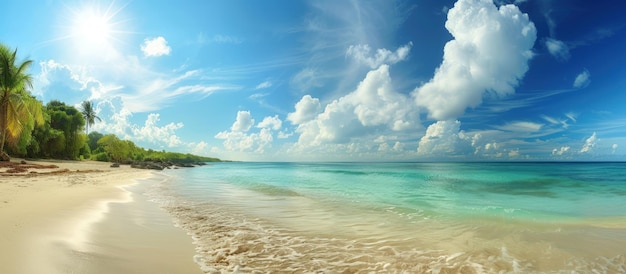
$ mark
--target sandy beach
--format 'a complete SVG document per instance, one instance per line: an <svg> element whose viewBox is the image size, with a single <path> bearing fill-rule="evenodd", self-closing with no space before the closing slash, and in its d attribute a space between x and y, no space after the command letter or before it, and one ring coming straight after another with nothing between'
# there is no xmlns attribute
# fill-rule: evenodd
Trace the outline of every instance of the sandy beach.
<svg viewBox="0 0 626 274"><path fill-rule="evenodd" d="M193 261L194 249L191 238L181 229L174 226L169 215L141 194L146 186L138 182L151 176L151 171L132 169L127 166L112 168L109 163L86 161L27 161L21 164L22 159L15 159L10 163L3 163L0 167L0 273L201 273L198 265Z"/></svg>

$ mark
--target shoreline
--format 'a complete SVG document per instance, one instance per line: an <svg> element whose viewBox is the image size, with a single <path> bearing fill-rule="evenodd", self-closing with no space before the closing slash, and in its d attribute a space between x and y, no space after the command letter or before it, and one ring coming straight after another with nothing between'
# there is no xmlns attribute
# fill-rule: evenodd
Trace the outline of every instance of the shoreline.
<svg viewBox="0 0 626 274"><path fill-rule="evenodd" d="M191 238L180 228L174 226L173 218L156 204L147 200L142 194L153 175L152 171L135 169L126 166L111 168L110 163L87 161L27 161L26 169L12 172L8 168L0 167L0 273L161 273L165 271L187 273L201 273L200 268L193 260L195 249ZM21 159L14 159L12 164L19 163Z"/></svg>

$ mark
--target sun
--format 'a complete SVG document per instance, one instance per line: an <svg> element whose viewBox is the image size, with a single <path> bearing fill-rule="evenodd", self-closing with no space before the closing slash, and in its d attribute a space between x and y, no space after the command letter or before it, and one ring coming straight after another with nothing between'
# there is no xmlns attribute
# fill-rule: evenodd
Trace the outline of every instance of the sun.
<svg viewBox="0 0 626 274"><path fill-rule="evenodd" d="M114 52L117 45L121 40L121 35L127 32L123 30L123 22L119 18L119 14L123 8L115 8L113 2L108 5L102 5L96 2L91 3L75 7L68 7L65 32L61 39L69 39L73 44L72 48L78 55L100 55Z"/></svg>
<svg viewBox="0 0 626 274"><path fill-rule="evenodd" d="M105 14L98 14L91 10L88 10L76 15L74 26L73 36L78 39L84 39L86 42L91 44L106 43L112 38L112 28L109 17Z"/></svg>

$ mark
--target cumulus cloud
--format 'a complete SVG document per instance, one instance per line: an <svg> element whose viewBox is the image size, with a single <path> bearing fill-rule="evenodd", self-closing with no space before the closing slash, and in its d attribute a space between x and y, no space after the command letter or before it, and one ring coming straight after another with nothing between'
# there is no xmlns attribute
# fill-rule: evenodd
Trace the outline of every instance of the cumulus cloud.
<svg viewBox="0 0 626 274"><path fill-rule="evenodd" d="M165 38L161 36L151 39L146 38L141 46L141 49L145 56L150 57L154 56L155 57L166 55L169 55L171 50Z"/></svg>
<svg viewBox="0 0 626 274"><path fill-rule="evenodd" d="M95 78L89 70L81 66L73 66L60 63L52 59L38 63L41 70L34 78L33 94L40 96L45 100L54 99L64 101L69 103L73 103L77 100L92 99L98 99L103 95L121 89L123 86L112 84L106 84Z"/></svg>
<svg viewBox="0 0 626 274"><path fill-rule="evenodd" d="M416 107L410 102L406 96L393 90L388 65L382 65L378 69L370 71L354 91L326 105L324 111L308 122L300 124L296 130L300 134L299 145L318 145L322 143L336 143L345 142L354 137L360 137L385 128L397 131L409 129L415 126L419 119ZM294 120L294 116L288 119Z"/></svg>
<svg viewBox="0 0 626 274"><path fill-rule="evenodd" d="M498 97L512 94L519 81L524 75L528 69L528 60L533 57L532 47L536 39L536 30L534 24L529 20L528 15L522 13L515 5L505 5L497 8L491 0L459 0L448 13L448 19L445 25L454 38L445 45L443 61L436 71L434 77L424 85L415 89L413 95L418 106L424 106L428 111L429 117L439 120L448 120L459 116L469 107L475 107L480 104L485 93Z"/></svg>
<svg viewBox="0 0 626 274"><path fill-rule="evenodd" d="M267 148L271 147L274 137L272 130L278 130L282 127L282 122L277 116L269 117L265 117L256 127L261 129L257 132L247 133L255 123L249 111L239 111L237 114L236 120L231 128L231 131L224 131L220 132L213 137L224 140L223 144L225 149L232 151L238 151L243 152L252 151L258 153L263 153Z"/></svg>
<svg viewBox="0 0 626 274"><path fill-rule="evenodd" d="M573 87L576 88L583 88L587 86L588 86L591 81L590 78L590 74L588 70L584 70L584 71L579 74L578 74L573 83Z"/></svg>
<svg viewBox="0 0 626 274"><path fill-rule="evenodd" d="M273 116L268 116L263 119L257 126L259 128L269 128L275 130L279 130L282 126L282 122L277 115Z"/></svg>
<svg viewBox="0 0 626 274"><path fill-rule="evenodd" d="M316 115L320 113L321 109L321 105L319 99L313 98L309 95L304 95L301 99L295 106L295 112L289 113L287 116L287 120L291 121L294 124L301 124L309 121L313 119Z"/></svg>
<svg viewBox="0 0 626 274"><path fill-rule="evenodd" d="M552 155L554 155L561 156L565 154L570 150L570 146L563 146L559 149L555 148L552 150Z"/></svg>
<svg viewBox="0 0 626 274"><path fill-rule="evenodd" d="M206 142L202 141L198 142L200 143L194 143L190 144L191 150L193 154L198 155L202 155L207 153L207 150L209 146Z"/></svg>
<svg viewBox="0 0 626 274"><path fill-rule="evenodd" d="M545 45L551 55L553 55L557 60L561 61L565 61L569 59L570 58L570 54L568 46L563 42L555 39L549 38L548 37L545 41Z"/></svg>
<svg viewBox="0 0 626 274"><path fill-rule="evenodd" d="M164 143L168 145L168 147L174 147L178 146L182 144L182 142L175 132L184 126L183 123L170 123L164 126L160 127L157 125L160 119L160 114L156 113L152 113L148 115L148 116L143 126L139 128L132 129L134 139L145 141L158 144L159 143Z"/></svg>
<svg viewBox="0 0 626 274"><path fill-rule="evenodd" d="M455 154L457 151L457 146L461 139L465 139L464 135L460 133L460 122L457 120L449 120L445 121L439 121L433 124L428 127L424 136L420 139L417 152L421 156L443 156Z"/></svg>
<svg viewBox="0 0 626 274"><path fill-rule="evenodd" d="M410 42L405 45L400 47L394 52L387 49L378 49L375 54L372 54L372 50L368 44L360 45L351 45L348 49L346 53L347 56L350 56L357 61L366 65L373 69L377 68L384 64L394 64L401 61L405 60L407 58L413 44L414 43Z"/></svg>
<svg viewBox="0 0 626 274"><path fill-rule="evenodd" d="M594 132L590 137L586 139L584 144L580 151L578 152L583 153L588 153L592 151L592 150L596 145L598 140L596 136L596 132Z"/></svg>
<svg viewBox="0 0 626 274"><path fill-rule="evenodd" d="M254 124L255 120L252 117L249 111L238 111L237 115L236 120L231 127L231 130L237 132L245 132L249 130Z"/></svg>
<svg viewBox="0 0 626 274"><path fill-rule="evenodd" d="M153 145L168 147L179 147L185 144L176 132L185 126L182 122L171 122L161 126L160 113L152 113L148 114L143 124L138 124L132 121L134 117L134 113L130 111L119 97L115 97L107 100L94 100L95 106L95 111L102 120L93 126L93 130L96 131L115 134L123 139L141 142L149 143Z"/></svg>

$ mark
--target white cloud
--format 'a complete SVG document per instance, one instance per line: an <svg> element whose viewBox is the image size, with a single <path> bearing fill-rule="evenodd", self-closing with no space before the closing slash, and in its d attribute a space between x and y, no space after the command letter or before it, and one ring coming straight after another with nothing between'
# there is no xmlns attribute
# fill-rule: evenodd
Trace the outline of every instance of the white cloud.
<svg viewBox="0 0 626 274"><path fill-rule="evenodd" d="M501 130L515 132L525 132L530 133L539 131L543 126L543 124L521 121L516 121L518 122L513 122L500 126L496 126L496 128Z"/></svg>
<svg viewBox="0 0 626 274"><path fill-rule="evenodd" d="M561 156L565 154L570 150L570 146L562 146L560 149L554 148L552 152L552 156L553 155Z"/></svg>
<svg viewBox="0 0 626 274"><path fill-rule="evenodd" d="M498 97L512 94L519 81L524 75L528 69L528 60L532 58L533 54L531 50L536 38L536 30L534 24L529 21L528 15L522 13L515 5L504 5L498 9L492 1L478 0L459 0L449 12L446 27L455 39L445 44L443 61L430 81L421 87L415 89L413 95L417 104L426 108L430 117L439 120L448 120L459 116L469 107L475 107L480 104L485 93Z"/></svg>
<svg viewBox="0 0 626 274"><path fill-rule="evenodd" d="M373 69L377 68L382 65L385 64L391 65L404 60L407 58L413 44L414 43L410 42L405 45L398 48L395 52L385 49L378 49L375 54L372 54L370 46L366 44L364 45L351 45L347 50L346 55L351 57L357 61L366 65Z"/></svg>
<svg viewBox="0 0 626 274"><path fill-rule="evenodd" d="M578 152L583 153L587 153L592 151L592 150L596 145L598 140L596 136L596 132L594 132L590 137L586 139L584 144L580 151Z"/></svg>
<svg viewBox="0 0 626 274"><path fill-rule="evenodd" d="M202 141L198 142L200 143L194 144L190 144L192 153L196 155L206 155L207 153L207 149L209 145L206 142Z"/></svg>
<svg viewBox="0 0 626 274"><path fill-rule="evenodd" d="M128 72L131 74L129 79L124 79L124 81L129 83L126 92L118 94L124 99L126 106L134 112L143 112L152 111L160 109L162 105L170 102L176 97L188 95L201 95L203 98L221 90L233 90L239 88L234 86L207 84L203 79L203 73L199 70L191 70L179 75L160 74L149 72ZM145 69L138 66L137 70Z"/></svg>
<svg viewBox="0 0 626 274"><path fill-rule="evenodd" d="M583 88L587 86L588 86L591 81L590 78L590 74L588 70L584 70L584 71L577 75L577 76L574 81L573 86L575 88Z"/></svg>
<svg viewBox="0 0 626 274"><path fill-rule="evenodd" d="M402 143L398 141L394 144L393 149L395 151L399 151L397 152L404 151L405 147L405 144Z"/></svg>
<svg viewBox="0 0 626 274"><path fill-rule="evenodd" d="M291 83L297 88L302 91L306 91L313 88L321 87L322 85L320 73L314 68L304 68L292 77Z"/></svg>
<svg viewBox="0 0 626 274"><path fill-rule="evenodd" d="M103 121L95 124L90 129L93 131L101 131L113 133L123 139L132 139L132 129L138 127L129 121L129 120L133 115L131 111L124 106L124 102L118 97L110 99L96 102L96 112Z"/></svg>
<svg viewBox="0 0 626 274"><path fill-rule="evenodd" d="M233 36L226 35L220 34L216 34L211 37L210 37L203 33L200 33L197 37L197 42L200 44L218 43L237 44L241 44L243 41L243 39Z"/></svg>
<svg viewBox="0 0 626 274"><path fill-rule="evenodd" d="M282 126L282 122L278 117L278 115L276 115L271 117L269 116L265 117L261 122L257 124L257 128L268 128L274 130L279 130Z"/></svg>
<svg viewBox="0 0 626 274"><path fill-rule="evenodd" d="M253 146L256 135L248 135L243 132L235 131L222 131L215 135L215 139L224 139L223 145L227 150L240 151L245 151L250 150Z"/></svg>
<svg viewBox="0 0 626 274"><path fill-rule="evenodd" d="M260 128L259 132L249 133L245 133L251 128L254 123L254 120L251 116L249 111L239 111L236 120L231 128L231 131L224 131L220 132L213 137L224 140L223 144L225 149L231 151L238 151L242 152L251 151L258 153L264 153L266 149L272 146L273 138L272 129L279 129L282 123L277 116L271 117L267 117L256 127Z"/></svg>
<svg viewBox="0 0 626 274"><path fill-rule="evenodd" d="M446 121L439 121L430 125L427 129L425 135L420 139L417 152L421 156L437 157L442 156L449 156L457 153L457 146L461 138L464 138L463 134L459 134L460 130L460 122L456 120L450 120Z"/></svg>
<svg viewBox="0 0 626 274"><path fill-rule="evenodd" d="M551 55L553 55L557 60L561 61L565 61L569 59L570 58L570 54L568 46L563 42L555 39L549 38L548 37L545 41L545 45Z"/></svg>
<svg viewBox="0 0 626 274"><path fill-rule="evenodd" d="M569 119L574 122L577 122L576 117L577 119L578 114L571 112L567 112L569 113L565 113L565 116Z"/></svg>
<svg viewBox="0 0 626 274"><path fill-rule="evenodd" d="M257 100L259 101L263 99L263 98L268 96L270 94L268 93L257 93L253 94L247 97L252 100Z"/></svg>
<svg viewBox="0 0 626 274"><path fill-rule="evenodd" d="M178 135L176 131L184 127L183 122L172 122L164 125L160 125L160 113L149 113L142 125L130 122L134 115L125 105L120 97L116 97L109 100L94 100L96 113L103 120L94 124L92 130L107 133L113 133L123 139L130 140L136 142L145 142L153 145L171 147L179 147L185 144Z"/></svg>
<svg viewBox="0 0 626 274"><path fill-rule="evenodd" d="M189 95L199 95L204 97L221 90L234 90L240 87L208 83L202 70L192 70L181 73L158 73L148 69L136 57L130 56L126 58L117 60L116 66L110 66L108 70L102 71L95 67L73 66L50 60L40 63L41 71L35 78L35 89L43 99L58 99L71 104L86 100L109 99L119 97L124 101L124 107L133 113L158 111L163 105L171 103L174 97ZM68 87L61 87L57 85L63 85Z"/></svg>
<svg viewBox="0 0 626 274"><path fill-rule="evenodd" d="M251 117L251 115L249 111L238 111L237 115L236 120L231 127L231 130L235 132L245 132L249 130L254 124L255 120Z"/></svg>
<svg viewBox="0 0 626 274"><path fill-rule="evenodd" d="M508 156L510 158L516 158L520 156L520 154L519 149L514 149L509 151Z"/></svg>
<svg viewBox="0 0 626 274"><path fill-rule="evenodd" d="M293 134L293 132L289 133L290 132L279 131L277 135L278 138L281 139L285 139L291 137Z"/></svg>
<svg viewBox="0 0 626 274"><path fill-rule="evenodd" d="M295 112L289 113L287 116L287 120L291 121L294 124L301 124L309 121L313 119L316 115L320 113L321 109L321 105L319 99L313 98L309 95L304 95L301 99L295 106Z"/></svg>
<svg viewBox="0 0 626 274"><path fill-rule="evenodd" d="M141 49L145 56L150 57L154 56L156 57L165 55L169 55L172 49L169 47L165 38L161 36L151 39L146 38L141 46Z"/></svg>
<svg viewBox="0 0 626 274"><path fill-rule="evenodd" d="M84 100L99 99L104 95L114 91L119 90L124 87L119 85L105 84L95 78L87 68L80 66L72 66L65 64L58 63L57 61L51 59L39 63L41 71L34 78L33 94L41 97L45 100L53 99L60 100L71 104ZM61 91L59 87L51 88L51 84L62 85L68 87ZM76 94L70 93L75 90ZM82 93L85 91L89 93Z"/></svg>
<svg viewBox="0 0 626 274"><path fill-rule="evenodd" d="M611 148L612 150L612 152L610 153L615 154L616 151L618 147L618 144L613 144Z"/></svg>
<svg viewBox="0 0 626 274"><path fill-rule="evenodd" d="M182 144L182 142L178 136L176 135L175 131L183 127L183 123L170 123L164 126L160 127L157 125L160 119L160 114L156 113L152 113L148 115L148 116L142 128L134 128L132 131L134 139L151 142L156 144L161 143L167 144L170 147L174 147L178 146Z"/></svg>
<svg viewBox="0 0 626 274"><path fill-rule="evenodd" d="M342 143L356 137L363 137L367 135L386 128L395 131L405 130L416 127L419 123L417 108L410 102L406 96L393 90L388 65L382 65L378 69L370 71L359 85L356 90L326 105L325 110L310 121L299 125L295 132L300 133L299 144L307 146L312 145L318 145L322 143ZM292 116L287 119L301 121Z"/></svg>
<svg viewBox="0 0 626 274"><path fill-rule="evenodd" d="M259 84L255 87L255 90L264 89L268 88L272 86L272 83L269 81L265 81Z"/></svg>

